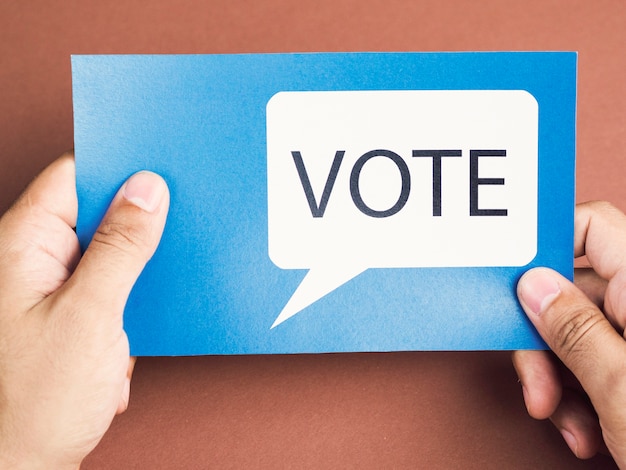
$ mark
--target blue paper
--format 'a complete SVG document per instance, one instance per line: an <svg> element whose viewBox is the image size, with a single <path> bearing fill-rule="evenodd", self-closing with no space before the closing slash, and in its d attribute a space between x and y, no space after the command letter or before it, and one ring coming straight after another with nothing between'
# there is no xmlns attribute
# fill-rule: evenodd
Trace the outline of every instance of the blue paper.
<svg viewBox="0 0 626 470"><path fill-rule="evenodd" d="M533 266L550 266L572 279L575 148L576 53L562 52L516 53L367 53L111 56L72 56L72 65L79 216L77 232L85 250L115 192L132 173L146 168L163 175L171 190L171 208L161 244L131 293L123 319L133 355L184 355L419 350L477 350L542 348L546 347L518 305L515 290L520 275Z"/></svg>

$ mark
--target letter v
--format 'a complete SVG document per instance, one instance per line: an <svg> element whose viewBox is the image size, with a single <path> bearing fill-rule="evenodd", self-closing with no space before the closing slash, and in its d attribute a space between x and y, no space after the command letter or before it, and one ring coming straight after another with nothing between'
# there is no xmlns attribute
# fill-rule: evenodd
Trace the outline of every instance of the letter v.
<svg viewBox="0 0 626 470"><path fill-rule="evenodd" d="M322 195L318 204L315 197L300 151L292 151L291 153L303 187L304 192L306 197L313 217L318 218L323 217L332 190L342 161L345 151L337 150L329 174L324 187Z"/></svg>

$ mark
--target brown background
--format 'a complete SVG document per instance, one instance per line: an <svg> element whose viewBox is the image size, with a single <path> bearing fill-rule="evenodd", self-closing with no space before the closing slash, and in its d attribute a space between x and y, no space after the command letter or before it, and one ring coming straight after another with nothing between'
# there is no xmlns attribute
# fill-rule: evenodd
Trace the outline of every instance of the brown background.
<svg viewBox="0 0 626 470"><path fill-rule="evenodd" d="M31 178L62 151L72 147L71 79L69 57L71 53L213 53L322 51L574 50L579 51L578 152L578 200L609 199L626 210L626 186L620 184L626 171L626 95L623 83L626 70L626 3L622 0L449 1L353 0L291 1L286 0L126 1L38 1L0 0L0 211L4 211ZM508 353L411 353L139 359L135 374L130 410L114 421L111 430L84 464L85 469L242 468L351 468L506 469L613 468L611 461L603 456L583 463L572 457L552 424L528 418Z"/></svg>

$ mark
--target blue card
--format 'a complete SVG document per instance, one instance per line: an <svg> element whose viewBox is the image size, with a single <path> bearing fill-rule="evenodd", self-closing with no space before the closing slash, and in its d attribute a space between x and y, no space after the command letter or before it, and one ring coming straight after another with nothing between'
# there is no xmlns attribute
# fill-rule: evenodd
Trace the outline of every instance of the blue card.
<svg viewBox="0 0 626 470"><path fill-rule="evenodd" d="M79 219L77 233L85 250L115 192L132 173L146 168L163 175L171 190L171 209L161 244L134 287L126 307L124 322L133 355L173 355L432 350L476 350L545 348L519 306L514 292L520 275L533 266L550 266L572 279L575 159L576 53L563 52L517 53L363 53L111 56L73 56L72 64Z"/></svg>

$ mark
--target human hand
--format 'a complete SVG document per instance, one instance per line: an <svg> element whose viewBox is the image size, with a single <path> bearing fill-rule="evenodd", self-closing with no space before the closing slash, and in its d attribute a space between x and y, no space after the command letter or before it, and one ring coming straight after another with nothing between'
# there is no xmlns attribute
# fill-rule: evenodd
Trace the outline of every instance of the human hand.
<svg viewBox="0 0 626 470"><path fill-rule="evenodd" d="M116 414L124 411L128 404L130 381L134 361L130 359L128 341L123 329L123 310L132 286L159 243L169 205L169 193L165 182L154 173L141 172L131 177L118 192L91 243L82 258L74 229L77 216L74 157L68 153L53 163L32 183L9 211L0 220L0 468L77 468L84 457L97 445Z"/></svg>
<svg viewBox="0 0 626 470"><path fill-rule="evenodd" d="M577 206L575 221L575 257L586 255L592 269L576 270L576 285L548 268L535 268L523 275L518 284L518 294L521 305L536 328L562 364L548 351L515 351L513 361L522 385L524 398L529 414L536 419L550 418L576 456L580 458L589 458L606 448L621 468L626 468L626 342L623 337L626 321L626 216L608 203L592 202Z"/></svg>

